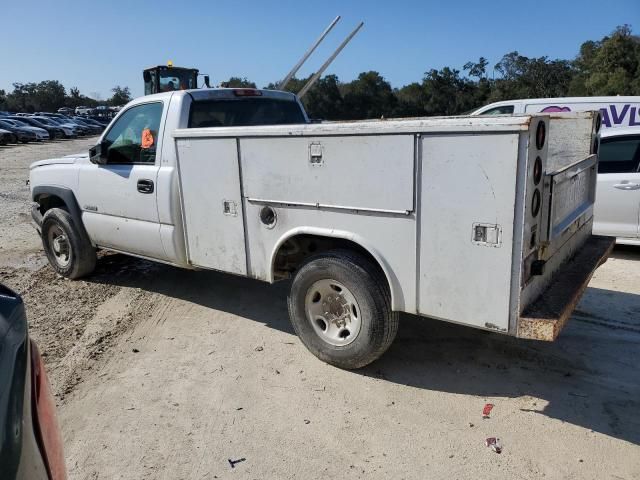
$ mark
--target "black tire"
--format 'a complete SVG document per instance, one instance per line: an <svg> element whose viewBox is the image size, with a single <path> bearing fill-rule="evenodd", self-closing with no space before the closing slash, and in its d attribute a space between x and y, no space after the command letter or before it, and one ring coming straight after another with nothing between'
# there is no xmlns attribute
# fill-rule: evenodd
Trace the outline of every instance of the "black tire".
<svg viewBox="0 0 640 480"><path fill-rule="evenodd" d="M50 264L58 274L71 279L77 279L90 273L95 269L96 261L96 252L82 226L76 224L72 216L66 210L59 208L52 208L45 213L41 227L43 246ZM62 232L63 244L67 247L62 249L68 253L65 255L60 253L60 241L56 247L54 237L60 237ZM66 258L66 263L62 258Z"/></svg>
<svg viewBox="0 0 640 480"><path fill-rule="evenodd" d="M385 276L379 268L363 255L349 250L332 250L309 258L298 270L294 276L288 300L288 304L290 320L296 333L307 348L316 356L325 362L343 369L355 369L363 367L377 359L388 349L397 333L399 318L399 314L391 310L391 296ZM307 315L306 301L311 288L319 282L326 279L335 281L347 288L356 301L360 312L360 327L356 337L348 345L334 345L321 336Z"/></svg>

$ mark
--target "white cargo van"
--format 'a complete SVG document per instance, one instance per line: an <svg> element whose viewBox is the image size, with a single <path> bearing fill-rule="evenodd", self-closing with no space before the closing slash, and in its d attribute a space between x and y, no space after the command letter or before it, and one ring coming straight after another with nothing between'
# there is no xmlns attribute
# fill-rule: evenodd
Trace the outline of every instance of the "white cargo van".
<svg viewBox="0 0 640 480"><path fill-rule="evenodd" d="M602 114L602 120L604 128L640 126L640 96L601 96L599 97L576 97L554 98L525 99L496 102L485 106L475 111L470 115L488 115L532 113L577 112L593 110L600 110Z"/></svg>

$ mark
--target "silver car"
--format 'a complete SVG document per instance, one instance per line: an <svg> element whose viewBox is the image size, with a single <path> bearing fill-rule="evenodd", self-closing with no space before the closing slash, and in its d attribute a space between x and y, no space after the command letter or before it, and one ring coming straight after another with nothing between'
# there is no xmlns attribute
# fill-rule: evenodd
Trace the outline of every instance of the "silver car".
<svg viewBox="0 0 640 480"><path fill-rule="evenodd" d="M597 186L593 228L594 234L613 236L617 237L617 243L635 245L640 246L640 126L634 127L622 127L605 129L601 134Z"/></svg>

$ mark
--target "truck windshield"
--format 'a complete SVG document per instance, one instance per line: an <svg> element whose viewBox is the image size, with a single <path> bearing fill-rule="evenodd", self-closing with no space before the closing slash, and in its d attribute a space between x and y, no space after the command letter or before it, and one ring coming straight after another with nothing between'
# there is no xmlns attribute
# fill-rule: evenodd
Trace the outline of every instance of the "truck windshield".
<svg viewBox="0 0 640 480"><path fill-rule="evenodd" d="M241 99L223 99L192 102L189 118L189 128L244 126L293 124L301 124L306 122L300 107L296 101L269 98L245 98Z"/></svg>

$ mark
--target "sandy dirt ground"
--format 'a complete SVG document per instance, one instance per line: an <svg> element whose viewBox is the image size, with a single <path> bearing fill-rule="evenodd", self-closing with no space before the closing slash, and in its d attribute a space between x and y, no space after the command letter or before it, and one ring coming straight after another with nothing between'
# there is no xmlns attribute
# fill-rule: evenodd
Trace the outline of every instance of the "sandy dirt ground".
<svg viewBox="0 0 640 480"><path fill-rule="evenodd" d="M286 313L287 282L273 285L211 272L190 272L114 254L101 255L96 273L81 282L58 278L46 264L37 235L29 223L28 165L31 161L85 150L95 140L89 139L0 148L0 280L24 296L32 335L43 351L59 407L70 479L241 479L332 478L421 479L429 478L496 479L564 478L571 479L640 479L640 249L617 248L612 258L598 270L568 327L554 344L531 342L406 315L402 317L398 338L383 358L361 371L349 372L330 367L309 354L294 335ZM484 445L486 437L500 437L504 449L499 455ZM481 417L485 403L495 404L489 420Z"/></svg>

